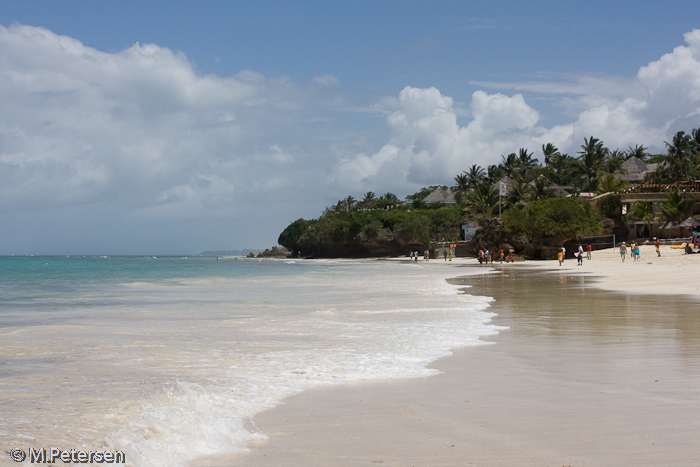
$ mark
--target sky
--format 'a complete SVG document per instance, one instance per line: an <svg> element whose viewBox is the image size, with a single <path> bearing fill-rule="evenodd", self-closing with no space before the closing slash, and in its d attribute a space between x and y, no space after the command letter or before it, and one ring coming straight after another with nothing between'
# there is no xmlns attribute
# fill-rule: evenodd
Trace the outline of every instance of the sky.
<svg viewBox="0 0 700 467"><path fill-rule="evenodd" d="M350 195L360 200L367 191L404 197L426 186L453 184L454 177L474 164L484 167L501 162L501 156L526 148L542 161L542 144L551 143L574 157L587 136L599 137L610 150L644 144L651 153L662 153L676 131L700 128L700 1L511 1L253 1L3 1L0 5L0 254L152 254L195 254L202 251L272 247L286 225L299 218L318 218L323 209Z"/></svg>

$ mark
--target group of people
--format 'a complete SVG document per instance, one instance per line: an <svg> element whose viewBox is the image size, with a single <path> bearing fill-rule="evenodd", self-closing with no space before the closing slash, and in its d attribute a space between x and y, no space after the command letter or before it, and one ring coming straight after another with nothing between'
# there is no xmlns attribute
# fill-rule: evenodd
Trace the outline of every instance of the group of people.
<svg viewBox="0 0 700 467"><path fill-rule="evenodd" d="M480 264L493 264L495 253L494 251L487 249L486 250L480 249L478 255L478 259ZM500 262L514 262L514 250L510 248L507 258L505 254L504 249L500 249Z"/></svg>
<svg viewBox="0 0 700 467"><path fill-rule="evenodd" d="M417 251L411 251L410 254L410 260L412 261L416 261L417 263L419 256L419 252ZM427 263L429 261L430 253L428 248L424 252L424 259Z"/></svg>
<svg viewBox="0 0 700 467"><path fill-rule="evenodd" d="M577 265L583 265L583 257L584 249L582 245L578 244L576 256L577 260ZM558 252L558 259L560 266L561 266L565 258L566 249L562 244ZM592 245L588 244L586 248L586 256L589 261L592 257Z"/></svg>
<svg viewBox="0 0 700 467"><path fill-rule="evenodd" d="M633 261L640 261L641 259L639 247L639 243L632 242L630 245L630 250L632 257ZM623 241L620 248L621 259L624 263L627 251L627 247L626 242ZM660 256L659 243L658 239L656 239L656 245L657 243L656 249L658 256Z"/></svg>

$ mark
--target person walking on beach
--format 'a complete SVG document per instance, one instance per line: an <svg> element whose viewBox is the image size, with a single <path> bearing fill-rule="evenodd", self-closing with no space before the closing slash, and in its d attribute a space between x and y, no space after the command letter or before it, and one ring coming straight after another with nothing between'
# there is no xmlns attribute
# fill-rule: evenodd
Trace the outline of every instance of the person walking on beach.
<svg viewBox="0 0 700 467"><path fill-rule="evenodd" d="M630 250L633 260L636 260L635 255L635 249L636 245L635 242L632 242L630 246Z"/></svg>
<svg viewBox="0 0 700 467"><path fill-rule="evenodd" d="M561 266L563 262L563 247L561 247L558 252L558 257L559 265Z"/></svg>
<svg viewBox="0 0 700 467"><path fill-rule="evenodd" d="M444 257L444 261L447 261L447 255L448 257L447 249L444 249L443 252Z"/></svg>
<svg viewBox="0 0 700 467"><path fill-rule="evenodd" d="M633 251L634 257L634 261L636 262L641 260L639 246L637 243L634 247Z"/></svg>
<svg viewBox="0 0 700 467"><path fill-rule="evenodd" d="M622 242L620 249L621 259L623 263L625 260L626 250L626 246L625 242Z"/></svg>
<svg viewBox="0 0 700 467"><path fill-rule="evenodd" d="M429 249L426 249L424 252L424 258L426 262L429 262Z"/></svg>
<svg viewBox="0 0 700 467"><path fill-rule="evenodd" d="M660 257L660 242L658 238L656 237L654 237L655 243L655 247L657 254L658 257Z"/></svg>
<svg viewBox="0 0 700 467"><path fill-rule="evenodd" d="M578 265L582 265L583 263L583 248L579 243L578 247L577 264Z"/></svg>
<svg viewBox="0 0 700 467"><path fill-rule="evenodd" d="M481 249L480 248L478 255L478 259L480 264L483 264L484 255L484 251Z"/></svg>
<svg viewBox="0 0 700 467"><path fill-rule="evenodd" d="M591 260L592 249L592 245L590 244L588 244L587 247L587 259L590 260Z"/></svg>
<svg viewBox="0 0 700 467"><path fill-rule="evenodd" d="M509 249L509 262L514 262L514 251L511 247L511 249Z"/></svg>
<svg viewBox="0 0 700 467"><path fill-rule="evenodd" d="M503 263L505 258L504 251L502 248L500 251L500 262Z"/></svg>
<svg viewBox="0 0 700 467"><path fill-rule="evenodd" d="M564 246L563 245L559 248L561 249L562 257L562 262L563 262L565 258L565 254L566 250Z"/></svg>

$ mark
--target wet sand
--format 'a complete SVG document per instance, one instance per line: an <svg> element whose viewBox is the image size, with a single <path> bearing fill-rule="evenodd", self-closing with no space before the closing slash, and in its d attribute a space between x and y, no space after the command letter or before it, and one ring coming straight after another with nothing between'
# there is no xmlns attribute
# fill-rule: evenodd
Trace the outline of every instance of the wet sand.
<svg viewBox="0 0 700 467"><path fill-rule="evenodd" d="M488 339L494 344L463 348L433 365L444 373L426 378L357 384L311 390L285 400L283 404L256 417L253 423L270 438L252 446L249 453L202 461L194 465L259 466L351 466L360 465L409 466L700 466L700 301L697 296L626 294L592 288L601 281L571 270L541 272L519 264L497 267L497 273L455 280L471 287L469 293L496 297L492 310L498 314L493 323L509 328Z"/></svg>

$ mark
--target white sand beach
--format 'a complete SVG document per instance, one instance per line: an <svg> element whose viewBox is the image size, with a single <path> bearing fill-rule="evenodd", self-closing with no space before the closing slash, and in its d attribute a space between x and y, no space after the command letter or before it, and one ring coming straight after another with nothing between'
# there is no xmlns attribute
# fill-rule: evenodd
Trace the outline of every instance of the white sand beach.
<svg viewBox="0 0 700 467"><path fill-rule="evenodd" d="M506 327L499 335L483 339L494 344L461 348L432 365L443 373L415 379L363 383L310 390L285 400L280 406L256 416L251 423L270 438L251 446L250 452L226 458L204 459L193 465L260 466L576 466L700 466L700 303L696 273L700 268L700 255L687 255L663 246L659 258L652 247L642 246L640 262L621 261L617 250L596 251L581 267L570 257L561 266L555 261L479 266L474 259L462 259L450 263L485 269L492 273L462 279L469 293L496 297L492 310L498 314L493 323ZM446 276L459 276L459 269L437 259L424 267L445 267Z"/></svg>
<svg viewBox="0 0 700 467"><path fill-rule="evenodd" d="M661 256L657 256L654 245L640 245L640 259L634 262L628 250L624 263L618 249L609 249L594 251L590 261L584 258L583 266L578 266L575 258L568 257L560 268L557 261L528 261L526 266L544 270L562 270L596 276L595 286L607 290L632 293L690 295L700 296L700 281L697 276L700 269L700 254L685 254L682 249L674 249L668 246L661 246L660 250Z"/></svg>

